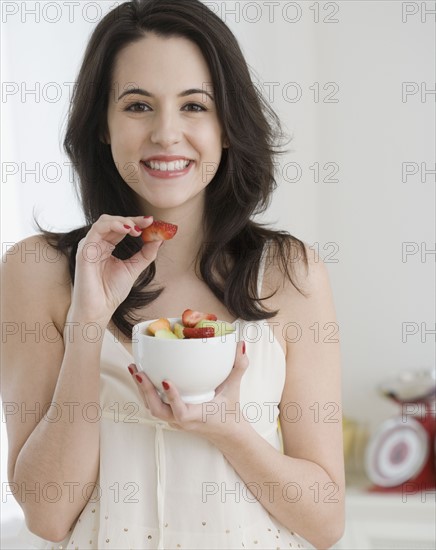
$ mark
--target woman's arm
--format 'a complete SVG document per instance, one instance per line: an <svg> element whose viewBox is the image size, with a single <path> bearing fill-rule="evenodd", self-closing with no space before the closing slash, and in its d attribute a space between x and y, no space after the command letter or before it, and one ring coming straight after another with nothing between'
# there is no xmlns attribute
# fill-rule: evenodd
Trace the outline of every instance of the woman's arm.
<svg viewBox="0 0 436 550"><path fill-rule="evenodd" d="M98 473L99 449L99 422L87 422L82 414L85 403L99 402L99 363L101 342L88 342L84 339L79 319L68 318L70 331L65 331L65 345L62 330L69 305L71 289L66 258L59 256L41 237L32 237L16 244L17 252L4 257L2 265L2 322L5 330L2 348L2 398L9 442L8 471L10 490L23 510L27 526L31 532L45 539L58 542L64 539L71 525L86 504L83 489L86 484L90 484L86 493L90 498ZM54 263L46 259L58 258Z"/></svg>
<svg viewBox="0 0 436 550"><path fill-rule="evenodd" d="M76 268L73 294L66 259L48 246L43 238L33 237L17 244L18 253L5 256L2 267L2 319L6 340L3 344L2 398L6 413L9 446L8 478L17 500L23 510L28 528L40 537L54 541L61 541L66 537L71 526L91 497L99 466L99 422L94 419L95 403L99 404L100 382L100 355L104 331L117 307L126 297L140 273L155 260L160 242L147 243L128 260L120 261L111 254L116 245L129 233L136 235L152 223L152 219L102 215L92 226L85 238L80 241L76 256ZM88 245L100 251L98 262L92 254L88 260Z"/></svg>
<svg viewBox="0 0 436 550"><path fill-rule="evenodd" d="M287 371L285 385L280 405L280 419L284 449L283 455L266 442L247 422L242 423L238 430L225 437L214 436L213 441L220 449L238 473L245 483L256 482L262 488L260 501L267 510L289 529L298 533L317 548L328 548L341 538L344 528L344 498L345 482L343 456L340 353L337 323L328 274L324 263L309 250L309 272L303 285L308 297L303 296L288 286L281 296L282 308L287 322L298 323L302 335L296 343L287 342ZM295 331L288 337L295 339Z"/></svg>

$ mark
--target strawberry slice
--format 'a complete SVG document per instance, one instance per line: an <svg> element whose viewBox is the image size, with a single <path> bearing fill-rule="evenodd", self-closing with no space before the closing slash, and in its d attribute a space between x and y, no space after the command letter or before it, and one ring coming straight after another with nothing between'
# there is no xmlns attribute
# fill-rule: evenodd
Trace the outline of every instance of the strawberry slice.
<svg viewBox="0 0 436 550"><path fill-rule="evenodd" d="M172 239L178 230L178 226L173 224L161 221L154 221L151 225L144 229L141 236L143 241L146 242L166 240Z"/></svg>
<svg viewBox="0 0 436 550"><path fill-rule="evenodd" d="M192 309L188 309L183 312L182 317L182 322L185 327L194 327L198 322L202 320L206 320L217 321L217 316L213 314L209 313L205 313L191 310Z"/></svg>
<svg viewBox="0 0 436 550"><path fill-rule="evenodd" d="M215 331L214 327L204 327L198 328L188 327L183 328L183 334L185 338L209 338L215 336Z"/></svg>

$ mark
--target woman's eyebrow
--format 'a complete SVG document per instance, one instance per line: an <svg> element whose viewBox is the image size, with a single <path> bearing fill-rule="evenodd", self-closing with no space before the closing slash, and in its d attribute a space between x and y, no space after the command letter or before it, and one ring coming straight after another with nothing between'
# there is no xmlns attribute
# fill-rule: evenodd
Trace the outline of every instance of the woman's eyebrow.
<svg viewBox="0 0 436 550"><path fill-rule="evenodd" d="M154 95L147 91L143 89L139 88L132 88L134 89L129 89L125 91L119 96L118 101L127 95L140 95L153 98ZM178 97L185 97L190 95L199 94L204 94L208 96L213 102L214 100L213 96L209 92L204 89L195 88L191 88L182 92L178 94Z"/></svg>

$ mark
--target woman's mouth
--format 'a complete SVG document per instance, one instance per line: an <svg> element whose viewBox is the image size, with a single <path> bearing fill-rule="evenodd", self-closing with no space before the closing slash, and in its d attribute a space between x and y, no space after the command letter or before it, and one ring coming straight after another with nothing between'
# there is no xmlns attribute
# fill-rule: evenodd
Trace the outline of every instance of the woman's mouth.
<svg viewBox="0 0 436 550"><path fill-rule="evenodd" d="M180 159L181 160L169 161L170 162L157 160L141 161L141 164L150 176L160 178L170 178L184 176L189 172L195 161L190 160Z"/></svg>
<svg viewBox="0 0 436 550"><path fill-rule="evenodd" d="M145 165L153 170L164 171L162 172L171 171L179 171L185 169L190 164L191 160L180 160L167 162L157 161L152 160L147 162L145 160L144 163Z"/></svg>

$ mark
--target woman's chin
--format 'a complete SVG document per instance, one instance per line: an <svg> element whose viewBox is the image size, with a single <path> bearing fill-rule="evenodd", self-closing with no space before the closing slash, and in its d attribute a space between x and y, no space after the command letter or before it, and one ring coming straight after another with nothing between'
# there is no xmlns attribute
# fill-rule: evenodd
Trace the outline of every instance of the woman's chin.
<svg viewBox="0 0 436 550"><path fill-rule="evenodd" d="M146 210L150 209L161 210L172 210L179 209L183 210L188 207L191 210L197 210L201 211L204 203L204 188L196 193L191 194L183 193L178 193L173 190L162 193L149 193L140 195L142 203L146 206Z"/></svg>
<svg viewBox="0 0 436 550"><path fill-rule="evenodd" d="M174 197L168 198L170 197L160 198L150 197L144 200L148 210L165 211L169 210L173 210L181 208L186 204L187 200L186 198L182 199L177 199Z"/></svg>

